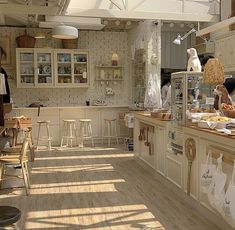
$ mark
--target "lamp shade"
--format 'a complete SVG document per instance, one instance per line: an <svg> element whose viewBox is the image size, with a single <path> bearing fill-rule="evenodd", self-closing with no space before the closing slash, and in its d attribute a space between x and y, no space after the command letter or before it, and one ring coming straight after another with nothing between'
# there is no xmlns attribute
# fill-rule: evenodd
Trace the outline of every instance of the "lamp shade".
<svg viewBox="0 0 235 230"><path fill-rule="evenodd" d="M181 36L179 35L177 35L177 38L172 42L177 45L181 45Z"/></svg>
<svg viewBox="0 0 235 230"><path fill-rule="evenodd" d="M78 32L77 28L71 26L63 25L59 25L61 26L57 26L52 29L52 37L60 39L76 39L78 36Z"/></svg>

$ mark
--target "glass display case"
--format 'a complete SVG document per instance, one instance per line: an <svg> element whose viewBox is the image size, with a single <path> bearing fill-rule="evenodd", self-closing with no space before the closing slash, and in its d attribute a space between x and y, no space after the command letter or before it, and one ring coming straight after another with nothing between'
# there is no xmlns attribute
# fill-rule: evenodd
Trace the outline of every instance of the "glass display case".
<svg viewBox="0 0 235 230"><path fill-rule="evenodd" d="M171 103L172 117L174 122L178 125L185 125L187 122L187 116L188 112L212 112L213 108L214 101L214 97L213 93L214 85L202 84L203 72L177 72L171 74Z"/></svg>

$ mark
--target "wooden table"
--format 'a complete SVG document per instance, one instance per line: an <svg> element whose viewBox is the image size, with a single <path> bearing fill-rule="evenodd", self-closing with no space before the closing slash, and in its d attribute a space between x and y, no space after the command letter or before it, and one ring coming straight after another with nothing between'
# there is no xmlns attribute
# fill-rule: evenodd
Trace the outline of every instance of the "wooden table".
<svg viewBox="0 0 235 230"><path fill-rule="evenodd" d="M6 119L5 118L4 127L6 129L11 129L13 134L11 146L14 147L17 145L17 138L19 131L23 130L27 130L27 128L30 132L32 129L32 120L31 118L23 117L11 117Z"/></svg>
<svg viewBox="0 0 235 230"><path fill-rule="evenodd" d="M23 117L13 117L11 118L5 119L4 126L5 129L11 129L13 134L11 146L11 148L7 148L2 150L2 151L7 153L11 152L13 153L18 151L17 144L17 138L19 131L24 130L26 130L30 132L30 140L29 145L31 156L31 160L34 161L35 154L34 153L34 148L32 138L32 120L31 118Z"/></svg>

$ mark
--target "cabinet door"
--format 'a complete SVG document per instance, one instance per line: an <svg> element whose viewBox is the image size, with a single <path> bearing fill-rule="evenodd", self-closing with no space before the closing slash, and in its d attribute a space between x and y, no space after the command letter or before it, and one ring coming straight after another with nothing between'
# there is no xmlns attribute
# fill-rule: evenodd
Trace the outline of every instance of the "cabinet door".
<svg viewBox="0 0 235 230"><path fill-rule="evenodd" d="M78 52L74 51L73 58L73 81L74 85L81 86L87 86L89 81L88 61L88 52Z"/></svg>
<svg viewBox="0 0 235 230"><path fill-rule="evenodd" d="M34 56L35 62L35 70L36 68L35 75L35 85L39 87L42 86L40 87L52 86L54 82L53 76L53 72L52 59L53 59L52 50L35 50L35 58Z"/></svg>
<svg viewBox="0 0 235 230"><path fill-rule="evenodd" d="M165 175L165 166L166 148L166 128L161 126L157 126L159 127L156 127L155 136L155 154L156 152L155 159L155 166L157 170L160 174Z"/></svg>
<svg viewBox="0 0 235 230"><path fill-rule="evenodd" d="M72 74L72 53L71 51L63 50L56 50L54 54L55 66L55 84L58 86L64 87L67 86L72 86L73 81Z"/></svg>
<svg viewBox="0 0 235 230"><path fill-rule="evenodd" d="M101 110L97 108L98 109L92 108L89 108L85 109L85 118L91 119L92 132L92 136L95 138L102 138L102 134L101 129L102 131L101 118Z"/></svg>
<svg viewBox="0 0 235 230"><path fill-rule="evenodd" d="M34 64L34 50L32 49L17 49L16 52L16 58L17 76L17 87L24 88L30 87L34 87L35 83L35 78L34 71L35 73Z"/></svg>

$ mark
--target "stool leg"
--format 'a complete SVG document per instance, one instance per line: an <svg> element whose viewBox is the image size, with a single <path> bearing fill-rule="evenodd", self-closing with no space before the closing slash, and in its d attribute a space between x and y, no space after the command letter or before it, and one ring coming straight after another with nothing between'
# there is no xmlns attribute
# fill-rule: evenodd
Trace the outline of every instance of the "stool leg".
<svg viewBox="0 0 235 230"><path fill-rule="evenodd" d="M92 128L90 122L88 125L88 131L89 135L91 138L92 145L94 148L94 143L92 135Z"/></svg>
<svg viewBox="0 0 235 230"><path fill-rule="evenodd" d="M41 124L39 124L38 131L37 141L37 145L36 149L38 150L39 143L40 135L39 137L40 134Z"/></svg>
<svg viewBox="0 0 235 230"><path fill-rule="evenodd" d="M13 226L15 230L20 230L20 229L17 223L14 223Z"/></svg>
<svg viewBox="0 0 235 230"><path fill-rule="evenodd" d="M51 138L49 130L49 125L48 124L46 125L48 140L48 147L50 151L51 149Z"/></svg>
<svg viewBox="0 0 235 230"><path fill-rule="evenodd" d="M115 120L114 125L114 134L116 137L117 144L119 144L117 132L117 124Z"/></svg>
<svg viewBox="0 0 235 230"><path fill-rule="evenodd" d="M4 163L0 163L0 190L2 186L2 183L4 175Z"/></svg>
<svg viewBox="0 0 235 230"><path fill-rule="evenodd" d="M30 139L29 140L29 144L31 159L31 161L34 161L35 157L34 147L33 144L32 131L30 128L29 133Z"/></svg>
<svg viewBox="0 0 235 230"><path fill-rule="evenodd" d="M29 195L29 187L27 179L26 170L24 164L21 164L23 177L26 190L26 195Z"/></svg>
<svg viewBox="0 0 235 230"><path fill-rule="evenodd" d="M84 129L83 125L84 126L82 122L80 125L80 135L81 141L79 145L80 147L84 147L84 140L83 135Z"/></svg>
<svg viewBox="0 0 235 230"><path fill-rule="evenodd" d="M111 133L111 125L109 121L108 124L108 146L110 146L110 141L111 137L110 139Z"/></svg>
<svg viewBox="0 0 235 230"><path fill-rule="evenodd" d="M70 147L72 147L72 136L73 138L72 131L72 123L70 123L69 126L69 135Z"/></svg>

